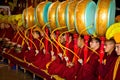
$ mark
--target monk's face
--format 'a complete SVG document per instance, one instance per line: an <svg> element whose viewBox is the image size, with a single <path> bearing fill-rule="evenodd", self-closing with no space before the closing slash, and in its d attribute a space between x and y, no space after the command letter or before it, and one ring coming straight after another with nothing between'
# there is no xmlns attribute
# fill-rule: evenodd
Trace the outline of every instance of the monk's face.
<svg viewBox="0 0 120 80"><path fill-rule="evenodd" d="M65 40L66 41L65 35L62 35L60 38L60 43L65 44Z"/></svg>
<svg viewBox="0 0 120 80"><path fill-rule="evenodd" d="M100 45L100 44L97 40L93 39L90 41L90 48L94 50L95 50L99 49Z"/></svg>
<svg viewBox="0 0 120 80"><path fill-rule="evenodd" d="M39 38L39 34L38 33L34 31L33 33L33 37L34 39L38 39Z"/></svg>
<svg viewBox="0 0 120 80"><path fill-rule="evenodd" d="M120 55L120 43L115 45L116 47L115 48L117 55Z"/></svg>
<svg viewBox="0 0 120 80"><path fill-rule="evenodd" d="M113 50L115 47L115 43L111 41L106 41L104 46L105 52L110 54Z"/></svg>
<svg viewBox="0 0 120 80"><path fill-rule="evenodd" d="M80 37L79 36L77 41L78 47L82 47L84 43L84 40Z"/></svg>

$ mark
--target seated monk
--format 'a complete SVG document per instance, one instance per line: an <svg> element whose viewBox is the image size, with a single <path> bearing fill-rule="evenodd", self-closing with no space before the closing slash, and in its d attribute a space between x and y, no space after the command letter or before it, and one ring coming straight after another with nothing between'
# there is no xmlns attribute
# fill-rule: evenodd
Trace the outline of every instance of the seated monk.
<svg viewBox="0 0 120 80"><path fill-rule="evenodd" d="M58 44L57 46L59 50L60 51L56 51L55 49L55 58L56 56L55 60L51 61L53 62L48 66L48 73L52 75L54 74L55 75L62 75L62 72L58 71L60 70L61 67L62 69L62 67L65 63L63 56L63 52L61 48L60 48ZM65 35L62 35L60 38L60 44L61 42L64 46L65 44ZM56 39L57 41L58 36L57 38L58 35L54 35L54 36ZM57 53L57 54L56 55L56 53ZM65 66L64 65L64 67L65 67ZM58 67L59 67L60 68L58 68Z"/></svg>
<svg viewBox="0 0 120 80"><path fill-rule="evenodd" d="M35 31L33 30L33 32L32 33L33 35L32 35L32 40L34 42L35 46L30 42L28 42L32 44L32 47L25 53L25 59L27 62L34 62L35 61L35 55L39 53L39 48L40 48L40 41L38 40L40 36L40 33L38 31ZM35 47L35 46L37 46ZM37 47L37 49L36 48Z"/></svg>
<svg viewBox="0 0 120 80"><path fill-rule="evenodd" d="M65 77L66 80L75 80L76 79L76 75L77 75L78 71L80 69L81 66L81 62L78 62L78 58L75 56L73 57L72 61L69 64L64 72L63 75ZM78 37L78 35L76 35L76 34L74 35L74 40L75 42L74 42L74 51L76 55L78 55L79 56L79 58L81 58L81 54L82 54L83 48L84 47L84 37L83 36L80 36ZM76 41L75 39L77 39ZM77 38L76 37L77 37ZM75 43L76 43L76 44ZM75 48L76 47L76 48ZM80 59L79 60L80 60Z"/></svg>
<svg viewBox="0 0 120 80"><path fill-rule="evenodd" d="M51 47L50 46L52 45L46 38L45 36L42 41L43 41L44 45L44 49L43 47L40 51L39 49L39 52L35 57L36 60L33 62L31 63L33 64L41 69L45 69L44 70L46 69L46 64L51 60L51 56L50 51L51 53ZM43 32L40 33L42 37L43 33Z"/></svg>
<svg viewBox="0 0 120 80"><path fill-rule="evenodd" d="M98 58L99 60L99 53L98 55L100 46L100 40L97 38L91 38L89 42L89 44L90 48L88 52L89 52L88 55L86 63L83 64L80 69L77 76L77 80L98 80L98 67L99 63ZM97 53L95 53L96 50Z"/></svg>

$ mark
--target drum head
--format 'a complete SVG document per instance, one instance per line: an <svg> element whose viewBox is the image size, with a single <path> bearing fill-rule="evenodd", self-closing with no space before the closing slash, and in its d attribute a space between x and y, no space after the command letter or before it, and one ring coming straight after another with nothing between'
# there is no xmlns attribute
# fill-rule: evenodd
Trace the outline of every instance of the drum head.
<svg viewBox="0 0 120 80"><path fill-rule="evenodd" d="M94 17L95 13L96 5L93 1L89 0L84 0L80 2L78 2L78 3L75 10L75 19L76 17L75 21L75 25L76 31L80 34L85 35L89 35L93 34L94 30L94 27L90 28L89 26L93 25L94 23Z"/></svg>
<svg viewBox="0 0 120 80"><path fill-rule="evenodd" d="M49 27L51 31L55 29L57 27L56 22L56 11L58 6L60 2L58 1L55 2L51 4L49 9L48 10L48 18L49 26L47 27Z"/></svg>
<svg viewBox="0 0 120 80"><path fill-rule="evenodd" d="M70 30L74 29L76 32L75 27L75 8L77 4L78 1L72 1L69 3L68 4L66 8L66 23L68 30Z"/></svg>
<svg viewBox="0 0 120 80"><path fill-rule="evenodd" d="M22 18L24 27L26 28L31 27L34 25L34 9L31 5L30 7L23 10Z"/></svg>
<svg viewBox="0 0 120 80"><path fill-rule="evenodd" d="M114 0L110 0L102 1L104 0L99 0L98 4L97 5L95 19L94 23L96 34L99 36L105 36L106 31L109 26L113 23L114 23L115 17L115 4Z"/></svg>
<svg viewBox="0 0 120 80"><path fill-rule="evenodd" d="M42 2L39 4L38 5L36 8L35 12L36 16L35 14L35 21L36 19L35 23L39 24L38 25L43 27L48 21L48 10L52 2L44 1L46 2Z"/></svg>
<svg viewBox="0 0 120 80"><path fill-rule="evenodd" d="M87 30L88 34L93 35L95 31L94 25L94 21L95 17L96 6L95 2L91 1L90 4L89 2L86 8L85 15L85 23Z"/></svg>
<svg viewBox="0 0 120 80"><path fill-rule="evenodd" d="M66 13L66 9L67 5L69 2L70 1L64 1L60 3L57 8L56 13L56 23L57 27L67 26L66 25L66 20L65 22L66 18L66 14L64 13Z"/></svg>

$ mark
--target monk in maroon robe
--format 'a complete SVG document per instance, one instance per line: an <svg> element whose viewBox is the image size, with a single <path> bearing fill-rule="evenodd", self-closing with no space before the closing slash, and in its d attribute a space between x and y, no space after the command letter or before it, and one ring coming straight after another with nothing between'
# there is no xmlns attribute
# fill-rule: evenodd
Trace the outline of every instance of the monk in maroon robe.
<svg viewBox="0 0 120 80"><path fill-rule="evenodd" d="M100 42L101 41L97 38L94 38L90 39L89 45L92 50L89 50L89 53L88 54L86 63L81 66L83 67L81 67L77 76L77 80L98 80L98 72L99 60L98 62L99 58L99 54L98 55L99 52ZM98 52L98 53L96 53L92 51L93 50L97 52Z"/></svg>
<svg viewBox="0 0 120 80"><path fill-rule="evenodd" d="M14 35L14 30L10 24L6 24L6 33L5 37L6 37L11 40L12 40L12 39L15 34Z"/></svg>
<svg viewBox="0 0 120 80"><path fill-rule="evenodd" d="M0 38L6 37L5 36L6 33L5 28L5 23L0 23L0 30L1 34L0 32Z"/></svg>
<svg viewBox="0 0 120 80"><path fill-rule="evenodd" d="M66 69L63 74L63 76L64 76L66 80L75 80L76 79L76 75L77 75L79 68L80 70L81 64L82 63L78 62L78 59L75 55L72 60L66 68ZM74 44L74 49L75 47L74 52L77 53L75 54L79 56L80 59L81 57L84 45L84 41L83 36L79 36L79 38L77 38L77 39L75 43ZM77 42L76 46L75 44ZM75 36L75 35L74 34L74 36ZM74 40L75 40L75 39L74 38ZM78 48L75 48L76 47Z"/></svg>
<svg viewBox="0 0 120 80"><path fill-rule="evenodd" d="M62 75L62 71L61 73L60 70L63 66L65 63L63 56L63 52L61 48L60 48L58 44L57 47L59 50L60 51L54 50L55 56L56 57L55 60L51 61L53 62L48 66L48 73L52 75L55 74ZM62 35L60 41L64 46L65 43L65 39L64 35ZM53 36L56 37L54 38L58 38L58 34ZM58 39L56 39L56 40L57 40ZM55 48L54 47L54 49L55 49ZM65 67L65 66L64 65L64 67ZM58 69L58 67L59 67L59 68Z"/></svg>
<svg viewBox="0 0 120 80"><path fill-rule="evenodd" d="M42 40L44 44L44 48L41 49L38 55L35 56L35 58L38 58L32 63L37 66L41 69L44 69L45 71L47 63L50 61L51 61L51 57L52 45L45 37L43 40ZM49 34L49 33L48 29L46 29L48 34ZM51 46L51 47L50 48L50 46Z"/></svg>
<svg viewBox="0 0 120 80"><path fill-rule="evenodd" d="M32 40L35 45L34 45L30 42L32 44L32 48L31 46L30 50L27 50L29 51L25 53L25 57L27 58L25 58L26 60L26 61L30 62L30 63L35 61L35 55L39 53L40 49L39 51L40 47L40 41L37 39L40 37L40 33L36 31L33 31L32 35L33 33ZM36 46L36 47L35 48L35 46ZM36 50L36 48L37 48L37 49Z"/></svg>
<svg viewBox="0 0 120 80"><path fill-rule="evenodd" d="M27 49L27 45L24 39L23 39L24 36L23 33L20 32L18 33L18 32L15 32L15 35L13 37L11 41L11 44L13 48L11 48L8 50L9 51L9 54L12 54L13 56L17 57L23 60L24 59L24 54ZM23 36L22 38L21 36ZM21 34L21 36L20 35ZM20 33L20 34L19 33Z"/></svg>
<svg viewBox="0 0 120 80"><path fill-rule="evenodd" d="M103 78L108 75L112 68L117 58L117 55L115 51L115 41L112 39L108 40L106 40L105 43L105 47L104 45L105 51L105 53L102 64L100 64L99 68L99 72L101 79L105 79Z"/></svg>
<svg viewBox="0 0 120 80"><path fill-rule="evenodd" d="M120 76L119 75L120 74L120 63L119 62L120 62L120 58L119 55L120 55L120 44L119 43L116 43L116 45L115 45L115 51L116 51L116 53L114 51L112 55L113 55L112 58L109 59L111 61L111 65L108 68L107 65L106 66L107 68L109 69L108 72L107 71L105 77L104 77L104 80L120 80ZM115 55L117 53L118 56ZM107 61L106 64L107 64ZM113 54L114 54L114 55ZM109 61L108 62L109 62Z"/></svg>

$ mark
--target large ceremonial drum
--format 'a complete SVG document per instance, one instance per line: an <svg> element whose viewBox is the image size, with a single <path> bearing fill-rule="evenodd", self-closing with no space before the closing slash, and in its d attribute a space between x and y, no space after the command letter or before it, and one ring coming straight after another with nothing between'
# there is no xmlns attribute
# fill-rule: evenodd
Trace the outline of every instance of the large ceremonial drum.
<svg viewBox="0 0 120 80"><path fill-rule="evenodd" d="M36 23L40 26L42 27L43 26L47 23L48 23L48 10L52 2L46 1L39 3L36 8L35 13L35 23Z"/></svg>
<svg viewBox="0 0 120 80"><path fill-rule="evenodd" d="M74 0L74 1L69 2L66 8L66 23L68 30L70 30L74 29L74 31L76 31L75 28L75 8L78 2L79 1ZM73 31L73 33L74 33L74 32Z"/></svg>
<svg viewBox="0 0 120 80"><path fill-rule="evenodd" d="M56 23L56 11L58 6L60 2L58 1L54 2L50 5L50 6L48 10L48 19L50 30L50 31L54 30L57 26Z"/></svg>
<svg viewBox="0 0 120 80"><path fill-rule="evenodd" d="M32 27L34 24L34 8L31 6L23 10L22 17L23 24L25 28Z"/></svg>
<svg viewBox="0 0 120 80"><path fill-rule="evenodd" d="M94 1L90 0L81 0L83 1L79 1L76 6L75 11L75 26L76 30L79 34L86 35L92 35L94 32L94 27L92 27L90 26L94 24L94 19L95 15L96 5Z"/></svg>
<svg viewBox="0 0 120 80"><path fill-rule="evenodd" d="M67 26L66 25L66 20L65 22L66 17L65 13L66 11L66 7L69 2L70 1L64 1L60 3L57 8L56 15L56 23L57 27Z"/></svg>
<svg viewBox="0 0 120 80"><path fill-rule="evenodd" d="M95 17L94 28L95 26L96 34L99 36L105 36L105 33L107 29L110 25L114 23L115 19L115 0L108 0L102 1L104 0L99 0L97 5Z"/></svg>

